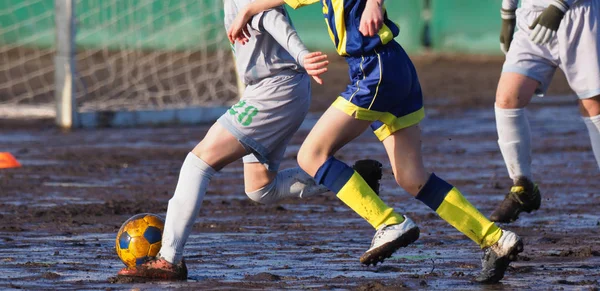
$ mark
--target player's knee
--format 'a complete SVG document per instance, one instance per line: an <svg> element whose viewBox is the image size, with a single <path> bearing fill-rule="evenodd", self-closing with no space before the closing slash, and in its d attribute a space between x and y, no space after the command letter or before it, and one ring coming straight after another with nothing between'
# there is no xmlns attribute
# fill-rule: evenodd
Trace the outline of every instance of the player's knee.
<svg viewBox="0 0 600 291"><path fill-rule="evenodd" d="M298 152L297 161L300 168L313 177L321 165L326 161L328 157L327 153L318 149L302 146Z"/></svg>
<svg viewBox="0 0 600 291"><path fill-rule="evenodd" d="M211 140L203 139L191 152L199 158L209 165L214 169L218 171L222 169L226 164L227 156L219 145Z"/></svg>
<svg viewBox="0 0 600 291"><path fill-rule="evenodd" d="M426 182L427 179L426 176L413 172L400 171L397 173L395 173L395 179L397 184L408 192L412 195L415 196L423 186Z"/></svg>
<svg viewBox="0 0 600 291"><path fill-rule="evenodd" d="M274 181L267 185L257 190L249 192L246 192L246 195L252 200L258 203L269 205L267 204L273 204L279 201L279 196L277 192L278 190L276 186L276 179Z"/></svg>
<svg viewBox="0 0 600 291"><path fill-rule="evenodd" d="M508 92L504 90L498 89L497 94L496 92L495 106L504 109L510 109L517 108L518 102L517 103L518 96L511 94Z"/></svg>
<svg viewBox="0 0 600 291"><path fill-rule="evenodd" d="M600 95L591 98L585 99L580 100L580 108L582 116L589 117L597 116L600 115Z"/></svg>
<svg viewBox="0 0 600 291"><path fill-rule="evenodd" d="M299 151L297 157L297 161L300 168L308 172L308 168L310 168L312 163L311 162L311 157L314 155L312 151L303 146L302 146Z"/></svg>

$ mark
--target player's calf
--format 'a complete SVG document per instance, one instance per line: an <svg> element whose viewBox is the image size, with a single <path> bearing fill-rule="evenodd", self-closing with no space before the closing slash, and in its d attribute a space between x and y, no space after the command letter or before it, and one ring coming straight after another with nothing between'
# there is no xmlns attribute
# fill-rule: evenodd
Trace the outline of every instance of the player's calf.
<svg viewBox="0 0 600 291"><path fill-rule="evenodd" d="M249 198L254 201L263 204L273 204L287 198L304 198L324 193L329 191L324 185L318 185L314 179L299 168L290 168L279 172L272 182L258 190L246 193ZM379 194L380 182L382 175L382 164L376 160L367 159L357 161L352 168L363 178L376 194Z"/></svg>

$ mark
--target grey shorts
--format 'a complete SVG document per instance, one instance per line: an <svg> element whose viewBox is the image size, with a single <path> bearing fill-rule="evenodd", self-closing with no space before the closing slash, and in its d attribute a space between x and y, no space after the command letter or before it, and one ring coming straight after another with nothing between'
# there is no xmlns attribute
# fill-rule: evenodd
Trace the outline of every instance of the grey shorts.
<svg viewBox="0 0 600 291"><path fill-rule="evenodd" d="M578 2L569 9L562 21L557 33L557 37L546 44L540 45L533 43L529 38L531 23L542 13L542 9L528 8L521 8L517 10L517 28L503 67L503 72L515 72L541 82L535 94L543 96L549 85L557 67L563 71L571 88L581 100L600 95L600 45L598 41L600 31L598 25L600 21L600 0L586 0Z"/></svg>
<svg viewBox="0 0 600 291"><path fill-rule="evenodd" d="M218 122L235 136L250 154L243 158L244 163L259 162L263 164L271 171L277 171L289 142L293 135L298 129L305 118L309 108L311 96L310 78L307 74L289 71L274 77L265 79L255 84L247 86L242 97L238 103L234 105L223 115L219 118Z"/></svg>

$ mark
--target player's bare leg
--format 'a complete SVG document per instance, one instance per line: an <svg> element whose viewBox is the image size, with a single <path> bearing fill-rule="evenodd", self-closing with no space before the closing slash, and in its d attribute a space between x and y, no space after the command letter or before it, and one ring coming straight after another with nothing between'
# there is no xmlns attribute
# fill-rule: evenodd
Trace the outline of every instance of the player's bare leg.
<svg viewBox="0 0 600 291"><path fill-rule="evenodd" d="M336 193L337 197L373 226L377 231L370 248L360 259L361 263L368 265L382 262L398 249L408 245L419 238L419 229L410 219L397 213L383 202L361 176L346 164L334 158L333 155L342 147L357 137L367 129L371 123L370 121L358 120L331 106L323 115L313 128L304 142L298 154L299 165L319 182L325 185L332 191Z"/></svg>
<svg viewBox="0 0 600 291"><path fill-rule="evenodd" d="M482 271L476 280L482 283L495 283L502 279L509 263L516 259L516 255L524 249L521 239L510 231L503 231L478 211L462 194L459 190L434 174L427 172L423 164L421 149L421 131L418 124L396 131L382 141L389 156L397 183L413 196L431 208L444 220L478 244L485 251L482 260Z"/></svg>
<svg viewBox="0 0 600 291"><path fill-rule="evenodd" d="M517 73L505 72L501 76L498 86L496 97L495 111L499 146L509 173L514 185L501 203L490 216L492 221L509 223L516 220L521 212L529 212L539 209L541 202L541 196L538 187L533 181L531 169L531 139L529 123L526 115L525 108L530 102L539 84L536 80Z"/></svg>
<svg viewBox="0 0 600 291"><path fill-rule="evenodd" d="M588 130L594 155L600 170L600 95L591 98L585 99L580 99L579 103L580 109L581 114L584 121Z"/></svg>
<svg viewBox="0 0 600 291"><path fill-rule="evenodd" d="M177 186L174 195L169 201L163 234L162 247L157 257L133 269L125 268L118 272L119 275L141 277L152 279L171 280L185 280L187 276L187 269L182 255L183 247L191 231L194 221L198 214L208 185L213 175L219 170L228 164L241 158L246 154L246 150L231 133L216 122L209 130L204 138L187 156L182 166Z"/></svg>

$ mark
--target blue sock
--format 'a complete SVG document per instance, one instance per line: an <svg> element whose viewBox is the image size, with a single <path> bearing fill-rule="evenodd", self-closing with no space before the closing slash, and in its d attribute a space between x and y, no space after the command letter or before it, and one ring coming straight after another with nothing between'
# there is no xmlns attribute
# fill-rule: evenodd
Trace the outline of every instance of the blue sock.
<svg viewBox="0 0 600 291"><path fill-rule="evenodd" d="M331 191L337 194L341 189L349 180L354 173L353 169L344 163L338 160L332 156L328 158L325 162L318 170L314 178L318 184L324 185Z"/></svg>

